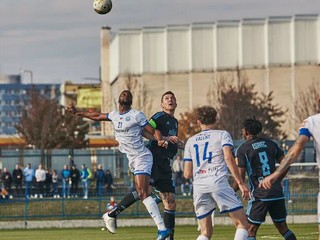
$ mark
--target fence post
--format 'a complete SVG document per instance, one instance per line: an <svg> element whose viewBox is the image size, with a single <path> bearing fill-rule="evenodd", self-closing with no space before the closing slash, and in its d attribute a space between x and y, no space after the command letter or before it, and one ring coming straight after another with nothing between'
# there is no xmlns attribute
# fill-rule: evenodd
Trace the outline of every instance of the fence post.
<svg viewBox="0 0 320 240"><path fill-rule="evenodd" d="M27 194L25 196L25 214L24 212L25 224L24 222L25 226L25 229L27 229L28 221L28 202L29 200Z"/></svg>

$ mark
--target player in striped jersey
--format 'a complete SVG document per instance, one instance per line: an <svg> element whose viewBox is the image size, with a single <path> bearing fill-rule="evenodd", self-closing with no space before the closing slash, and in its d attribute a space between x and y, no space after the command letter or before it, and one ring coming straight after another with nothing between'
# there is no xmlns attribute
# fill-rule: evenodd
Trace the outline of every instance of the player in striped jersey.
<svg viewBox="0 0 320 240"><path fill-rule="evenodd" d="M193 178L194 193L193 194L194 205L196 216L199 220L201 228L201 235L198 236L197 240L207 240L211 238L212 234L212 228L211 213L215 210L216 204L219 208L221 213L228 213L236 227L235 240L247 240L248 232L247 233L248 225L242 204L229 184L227 174L229 169L234 177L242 193L242 197L246 199L250 197L249 191L245 185L240 175L232 154L233 142L229 133L223 130L214 130L214 125L216 121L217 111L212 107L208 106L204 106L196 109L197 115L197 124L201 127L202 131L188 139L185 147L184 158L184 178Z"/></svg>
<svg viewBox="0 0 320 240"><path fill-rule="evenodd" d="M305 145L310 139L312 136L314 143L316 154L316 159L319 169L320 167L320 113L308 117L308 118L303 121L300 127L299 132L299 136L296 140L293 146L291 147L279 166L274 173L265 178L260 184L260 187L267 188L265 189L270 189L275 182L287 171L291 163L297 160L300 154L303 150ZM318 240L320 240L320 190L318 196L318 225L319 233ZM320 108L320 95L318 98L318 105ZM320 182L320 177L319 180Z"/></svg>
<svg viewBox="0 0 320 240"><path fill-rule="evenodd" d="M158 236L157 240L163 240L172 235L171 230L166 228L155 200L151 197L148 191L153 160L151 152L145 147L142 136L142 130L149 132L160 146L166 145L168 138L164 138L159 131L154 129L149 123L144 113L131 108L133 96L129 90L125 90L121 92L118 101L119 107L119 111L112 111L108 113L89 112L79 111L72 104L65 109L75 115L85 117L97 121L110 121L113 123L116 139L119 143L119 149L121 152L126 154L129 161L129 166L134 175L135 181L135 185L139 198L143 203L151 216L154 220L158 228ZM111 233L115 233L115 218L111 217L106 213L103 218L107 228Z"/></svg>

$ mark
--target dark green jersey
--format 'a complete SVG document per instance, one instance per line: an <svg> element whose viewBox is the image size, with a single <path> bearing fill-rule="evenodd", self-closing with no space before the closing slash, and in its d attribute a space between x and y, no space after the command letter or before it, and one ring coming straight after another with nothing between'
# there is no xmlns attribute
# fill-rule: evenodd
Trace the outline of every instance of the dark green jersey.
<svg viewBox="0 0 320 240"><path fill-rule="evenodd" d="M177 119L170 115L165 112L161 111L163 112L158 112L151 117L149 121L150 124L156 129L160 131L163 136L177 136L178 132L178 123ZM154 154L159 156L159 155L163 157L172 159L176 154L178 149L177 144L175 144L169 143L167 148L159 147L156 141L151 140L148 147L152 152Z"/></svg>

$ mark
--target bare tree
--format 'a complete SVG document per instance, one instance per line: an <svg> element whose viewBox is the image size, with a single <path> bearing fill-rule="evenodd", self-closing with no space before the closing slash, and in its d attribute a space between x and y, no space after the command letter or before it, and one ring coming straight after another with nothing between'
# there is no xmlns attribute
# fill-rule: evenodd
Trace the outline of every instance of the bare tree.
<svg viewBox="0 0 320 240"><path fill-rule="evenodd" d="M140 76L130 75L128 75L125 80L124 83L124 88L130 90L133 95L133 108L143 111L146 115L146 116L150 116L152 107L152 98L151 98L147 87L143 84L143 80L138 78L140 78Z"/></svg>
<svg viewBox="0 0 320 240"><path fill-rule="evenodd" d="M236 81L223 78L220 80L215 82L215 86L209 90L207 95L209 104L215 107L219 113L219 118L216 124L216 129L224 129L230 132L233 138L237 140L242 139L241 132L242 127L241 125L244 120L249 117L254 117L263 123L263 134L269 137L277 139L284 139L287 137L287 133L281 128L285 120L285 116L288 110L283 110L281 106L273 103L273 93L266 94L260 93L254 90L255 86L254 84L250 84L246 76L238 71L237 77ZM181 115L179 121L179 130L181 139L185 139L196 133L199 129L196 125L195 113L192 110Z"/></svg>
<svg viewBox="0 0 320 240"><path fill-rule="evenodd" d="M45 150L43 149L66 148L84 148L87 144L85 137L89 128L88 124L82 120L82 118L70 116L69 114L64 114L64 108L58 104L55 100L51 100L39 95L35 92L32 92L29 102L23 111L21 121L16 127L18 133L24 137L28 145L31 145L38 149Z"/></svg>
<svg viewBox="0 0 320 240"><path fill-rule="evenodd" d="M313 83L304 90L299 91L297 100L295 102L295 111L297 124L299 124L306 118L311 115L313 115L320 112L320 107L317 101L317 99L320 95L320 83L314 81Z"/></svg>

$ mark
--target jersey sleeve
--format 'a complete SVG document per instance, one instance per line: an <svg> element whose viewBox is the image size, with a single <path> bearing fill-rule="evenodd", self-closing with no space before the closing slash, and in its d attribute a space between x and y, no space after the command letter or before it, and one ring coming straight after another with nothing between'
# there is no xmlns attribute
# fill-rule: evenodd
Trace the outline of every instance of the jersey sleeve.
<svg viewBox="0 0 320 240"><path fill-rule="evenodd" d="M313 125L311 119L312 118L308 118L304 120L300 127L299 131L299 135L304 135L308 137L309 138L313 135L311 134Z"/></svg>
<svg viewBox="0 0 320 240"><path fill-rule="evenodd" d="M148 121L144 113L142 112L138 112L136 116L137 123L142 127L146 127L144 126L148 125Z"/></svg>
<svg viewBox="0 0 320 240"><path fill-rule="evenodd" d="M192 157L190 147L190 140L188 140L185 146L184 155L183 161L186 162L192 162Z"/></svg>
<svg viewBox="0 0 320 240"><path fill-rule="evenodd" d="M242 168L246 168L246 164L247 160L246 154L245 154L243 145L241 146L236 150L235 157L238 167Z"/></svg>
<svg viewBox="0 0 320 240"><path fill-rule="evenodd" d="M112 111L106 114L106 118L108 121L112 121L114 116L114 111Z"/></svg>
<svg viewBox="0 0 320 240"><path fill-rule="evenodd" d="M233 148L233 141L230 134L226 131L222 131L221 136L221 147L223 148L224 146L228 146L232 148Z"/></svg>

